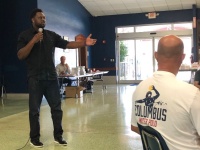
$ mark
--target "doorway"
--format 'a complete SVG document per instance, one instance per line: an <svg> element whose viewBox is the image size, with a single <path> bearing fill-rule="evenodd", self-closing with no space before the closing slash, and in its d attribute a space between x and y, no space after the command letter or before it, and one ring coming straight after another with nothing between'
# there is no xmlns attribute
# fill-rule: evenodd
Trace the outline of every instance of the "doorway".
<svg viewBox="0 0 200 150"><path fill-rule="evenodd" d="M153 37L149 38L141 38L129 40L120 40L119 43L120 51L119 52L120 59L119 64L119 80L118 78L119 83L138 83L143 80L147 78L152 75L152 74L155 69L155 60L153 54L155 50L154 48L155 38ZM121 49L123 49L124 48L125 50L123 51Z"/></svg>
<svg viewBox="0 0 200 150"><path fill-rule="evenodd" d="M183 63L186 64L190 64L190 60L192 45L192 30L186 30L182 31L167 31L151 32L133 33L129 33L117 34L117 38L116 45L117 46L116 51L117 55L116 56L117 63L118 73L117 75L118 83L138 83L147 78L151 76L152 76L153 72L157 70L157 63L154 57L154 53L157 49L158 42L160 38L166 35L173 34L178 36L183 40L184 46L184 51L186 55L185 59ZM190 72L183 72L185 73L180 73L178 74L178 78L180 78L184 80L188 80L185 78L190 78Z"/></svg>

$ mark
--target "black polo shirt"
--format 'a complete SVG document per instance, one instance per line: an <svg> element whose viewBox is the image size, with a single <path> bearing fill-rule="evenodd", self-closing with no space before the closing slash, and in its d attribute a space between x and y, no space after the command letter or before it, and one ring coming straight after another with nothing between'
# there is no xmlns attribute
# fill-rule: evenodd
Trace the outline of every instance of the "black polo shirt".
<svg viewBox="0 0 200 150"><path fill-rule="evenodd" d="M68 41L65 40L59 35L54 32L47 30L43 30L43 39L41 42L35 43L30 53L26 59L25 59L27 66L28 79L30 77L38 78L36 79L41 80L53 80L57 78L56 70L55 68L54 59L55 47L65 49L67 44L68 44ZM33 36L38 32L33 29L35 28L31 28L19 34L18 41L17 49L18 51L22 48L27 45L27 44L33 37Z"/></svg>

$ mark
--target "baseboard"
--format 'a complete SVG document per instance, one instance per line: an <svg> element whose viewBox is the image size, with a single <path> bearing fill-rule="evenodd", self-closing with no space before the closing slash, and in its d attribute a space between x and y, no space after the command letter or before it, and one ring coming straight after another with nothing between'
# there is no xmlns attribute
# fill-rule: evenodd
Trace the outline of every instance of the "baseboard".
<svg viewBox="0 0 200 150"><path fill-rule="evenodd" d="M3 97L9 99L17 99L15 100L20 99L29 99L29 94L27 93L9 93L5 94L5 92Z"/></svg>
<svg viewBox="0 0 200 150"><path fill-rule="evenodd" d="M108 85L111 84L117 84L116 80L116 76L103 76L103 80L104 84ZM95 81L94 85L95 84L98 85L102 84L102 81Z"/></svg>

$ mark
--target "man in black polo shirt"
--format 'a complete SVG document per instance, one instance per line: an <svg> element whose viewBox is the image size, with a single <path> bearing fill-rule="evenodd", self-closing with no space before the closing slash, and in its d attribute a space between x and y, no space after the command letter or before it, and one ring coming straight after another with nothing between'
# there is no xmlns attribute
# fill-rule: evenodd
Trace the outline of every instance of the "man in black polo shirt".
<svg viewBox="0 0 200 150"><path fill-rule="evenodd" d="M29 111L30 133L31 145L38 147L43 147L43 143L40 140L40 131L39 116L42 97L45 96L51 109L51 113L53 122L54 130L54 138L56 143L63 145L67 145L67 143L62 136L63 132L62 125L62 119L61 100L60 98L58 81L55 67L54 62L54 58L55 46L63 49L68 48L80 48L80 47L93 45L96 43L96 39L92 39L90 34L87 38L83 38L83 35L75 37L80 40L70 42L66 40L62 39L62 37L54 32L44 29L46 23L46 19L44 14L41 9L34 9L30 16L32 23L33 27L21 33L18 38L18 43L17 48L18 50L17 55L20 60L24 60L26 61L28 76L29 101Z"/></svg>

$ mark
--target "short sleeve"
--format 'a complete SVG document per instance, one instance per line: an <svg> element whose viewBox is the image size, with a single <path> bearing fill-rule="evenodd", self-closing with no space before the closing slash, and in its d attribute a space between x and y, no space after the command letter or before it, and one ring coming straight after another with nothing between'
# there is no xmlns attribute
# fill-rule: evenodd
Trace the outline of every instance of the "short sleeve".
<svg viewBox="0 0 200 150"><path fill-rule="evenodd" d="M26 41L23 35L24 34L20 34L18 37L17 46L17 51L18 51L25 46L26 46L27 43L24 41Z"/></svg>
<svg viewBox="0 0 200 150"><path fill-rule="evenodd" d="M194 101L193 102L191 106L190 111L191 120L198 133L199 136L200 134L200 91L198 90L197 90Z"/></svg>
<svg viewBox="0 0 200 150"><path fill-rule="evenodd" d="M59 35L54 32L53 31L54 35L55 38L56 42L56 43L55 47L62 48L62 49L66 49L66 47L69 42L70 41L65 40Z"/></svg>

